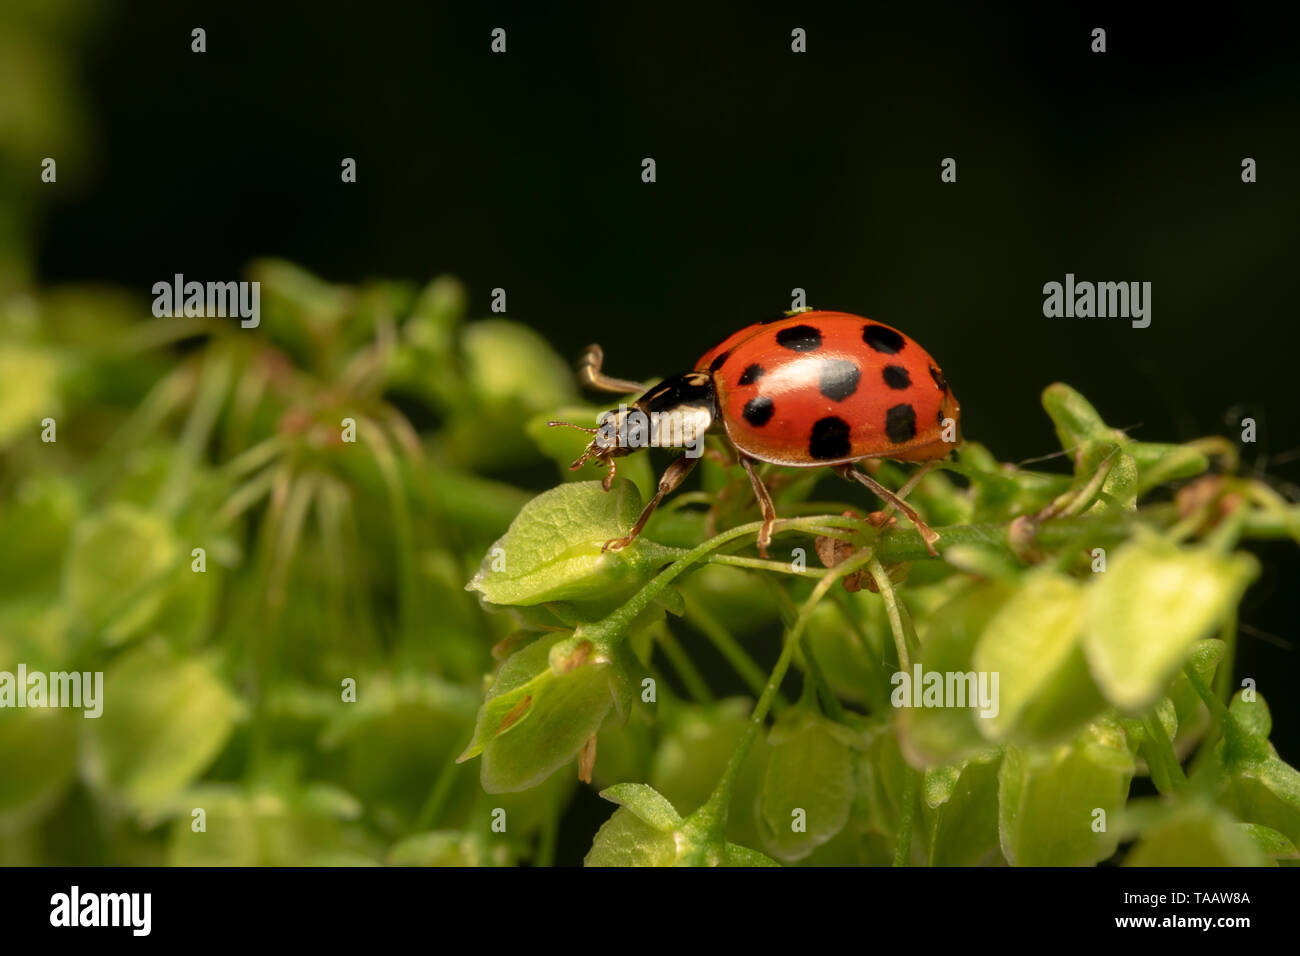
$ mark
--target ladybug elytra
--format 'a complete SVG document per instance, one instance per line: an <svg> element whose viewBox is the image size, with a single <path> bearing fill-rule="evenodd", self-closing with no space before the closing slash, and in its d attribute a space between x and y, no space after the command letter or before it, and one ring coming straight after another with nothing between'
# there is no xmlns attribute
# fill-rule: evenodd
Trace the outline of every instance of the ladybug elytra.
<svg viewBox="0 0 1300 956"><path fill-rule="evenodd" d="M830 467L846 479L859 481L912 520L932 555L937 537L911 506L854 464L867 458L930 463L946 456L959 440L960 408L938 365L915 341L890 326L849 313L805 310L740 330L702 356L692 371L669 378L646 390L641 383L611 378L602 373L603 352L597 344L587 348L579 368L580 381L593 388L624 394L642 393L631 405L604 414L595 429L559 422L595 435L571 469L592 460L609 467L603 485L609 491L616 471L615 459L643 447L689 448L662 474L656 491L627 536L606 542L602 550L619 550L636 538L659 503L680 484L699 458L698 445L706 431L721 429L750 479L764 522L756 543L765 557L776 518L774 505L755 468L762 461L788 467Z"/></svg>

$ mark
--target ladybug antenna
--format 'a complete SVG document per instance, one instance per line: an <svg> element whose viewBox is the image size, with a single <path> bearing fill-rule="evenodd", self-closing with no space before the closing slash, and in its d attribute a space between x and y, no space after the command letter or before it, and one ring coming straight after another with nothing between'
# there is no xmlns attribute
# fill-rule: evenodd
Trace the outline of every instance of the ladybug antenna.
<svg viewBox="0 0 1300 956"><path fill-rule="evenodd" d="M599 454L594 447L596 442L592 442L570 466L570 470L577 470L591 458ZM570 427L594 435L598 434L598 429L561 421L547 421L548 427Z"/></svg>
<svg viewBox="0 0 1300 956"><path fill-rule="evenodd" d="M568 427L577 429L585 432L589 434L596 434L598 430L595 428L590 428L567 422L559 421L547 421L548 427Z"/></svg>

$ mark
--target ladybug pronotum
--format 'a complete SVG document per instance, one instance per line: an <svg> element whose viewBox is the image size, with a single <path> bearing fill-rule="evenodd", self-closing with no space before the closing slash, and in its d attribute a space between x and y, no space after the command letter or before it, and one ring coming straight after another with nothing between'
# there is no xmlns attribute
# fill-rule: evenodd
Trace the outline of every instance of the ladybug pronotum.
<svg viewBox="0 0 1300 956"><path fill-rule="evenodd" d="M937 537L912 507L854 464L867 458L930 463L946 456L959 440L960 407L937 364L915 341L890 326L849 313L807 310L744 328L704 354L692 371L672 377L647 390L640 383L611 378L602 373L603 352L597 344L587 348L579 368L580 381L593 388L624 394L644 393L629 406L605 413L595 429L559 422L548 424L573 426L596 436L571 468L592 460L609 467L603 485L609 491L616 471L615 459L643 447L686 447L679 432L666 441L628 441L627 418L638 411L643 417L675 416L702 434L720 426L749 478L764 518L757 545L765 557L776 519L775 507L754 466L762 462L798 468L830 467L844 478L860 482L911 519L932 555ZM684 455L666 469L653 496L626 537L606 541L602 550L621 550L639 534L658 504L682 482L699 456Z"/></svg>

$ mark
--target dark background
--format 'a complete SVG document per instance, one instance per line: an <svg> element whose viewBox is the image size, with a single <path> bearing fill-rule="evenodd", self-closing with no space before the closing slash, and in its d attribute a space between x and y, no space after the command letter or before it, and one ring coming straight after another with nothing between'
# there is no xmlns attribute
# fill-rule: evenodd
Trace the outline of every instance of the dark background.
<svg viewBox="0 0 1300 956"><path fill-rule="evenodd" d="M1068 381L1092 400L1107 420L1146 440L1180 440L1214 432L1238 437L1241 415L1259 421L1258 443L1244 452L1279 488L1300 480L1300 429L1295 408L1297 221L1300 217L1300 15L1257 7L1153 11L1145 21L1108 9L830 8L693 5L429 5L135 1L112 7L85 42L79 78L91 101L90 153L59 168L73 184L40 222L40 281L103 279L140 289L177 271L199 279L236 278L251 257L281 255L335 281L454 273L468 283L474 312L487 313L491 288L506 288L510 317L534 325L566 356L600 340L613 374L640 379L682 370L730 331L789 307L792 287L806 288L810 305L865 314L906 330L939 360L962 403L965 433L1008 461L1050 454L1057 444L1037 396L1050 381ZM1300 573L1294 544L1258 547L1266 569L1245 602L1238 674L1257 677L1274 711L1282 754L1296 762L1300 707L1269 683L1298 671L1294 647ZM1080 280L1152 282L1152 326L1134 330L1125 319L1045 319L1041 286L1070 272ZM190 53L190 29L206 28L208 53ZM358 183L340 183L341 158L357 159ZM940 183L941 158L957 159L958 183ZM509 52L492 55L489 32L505 27ZM1094 26L1107 28L1108 52L1089 52ZM790 30L807 29L808 53L792 54ZM1241 183L1241 159L1256 158L1259 182ZM641 182L641 158L656 159L658 182Z"/></svg>

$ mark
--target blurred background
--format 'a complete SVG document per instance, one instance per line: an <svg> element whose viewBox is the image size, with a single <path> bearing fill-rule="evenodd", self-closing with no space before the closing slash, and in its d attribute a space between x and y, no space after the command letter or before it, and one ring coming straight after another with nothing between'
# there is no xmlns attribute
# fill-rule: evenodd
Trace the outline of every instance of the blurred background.
<svg viewBox="0 0 1300 956"><path fill-rule="evenodd" d="M276 314L328 327L335 288L259 260L288 260L327 283L365 288L374 311L421 309L435 334L459 315L489 317L493 288L506 290L507 319L534 329L566 363L599 340L612 375L644 379L680 371L733 330L786 309L797 286L812 306L862 313L906 330L938 358L962 403L965 432L1008 462L1051 454L1057 445L1038 395L1052 381L1072 383L1114 424L1147 441L1239 434L1243 416L1259 424L1242 458L1292 494L1300 478L1300 429L1295 408L1297 221L1300 217L1300 14L1258 8L1142 19L1129 12L861 7L812 11L804 5L573 5L223 3L8 0L0 11L0 289L7 298L0 426L42 416L13 404L40 385L40 348L62 349L61 403L118 428L174 361L192 359L193 343L174 342L169 360L122 357L93 373L78 347L125 341L149 315L150 286L179 272L198 281L263 277L267 334L325 383L340 369L329 332L295 341ZM420 650L375 628L396 702L369 726L332 728L340 781L400 794L391 833L410 833L447 808L427 770L464 742L454 721L444 747L402 720L402 707L474 708L472 681L495 637L466 608L459 650ZM88 791L62 766L45 788L9 795L0 837L10 861L107 862L151 861L166 852L148 828L104 820ZM1243 604L1239 676L1295 676L1300 569L1293 546L1259 546L1264 571ZM1042 286L1071 272L1080 280L1152 282L1152 325L1138 330L1122 320L1044 318ZM18 571L45 566L28 553L12 559L10 639L76 657L77 641L32 632L30 597L46 586L55 603L70 600L67 566L31 582ZM468 557L524 499L502 491L477 528L430 526L430 553L450 595ZM345 795L299 787L303 768L267 760L266 780L306 833L348 817ZM83 534L158 545L135 513L86 530L85 519L119 475L39 499ZM538 455L502 453L455 460L475 480L539 491L555 483L555 464ZM471 399L407 390L394 401L418 430L453 424ZM175 667L247 626L224 614L168 645ZM1270 695L1281 756L1297 762L1300 716L1295 695ZM50 740L112 777L130 744L74 745L56 730ZM562 840L608 812L584 791L556 840L559 863L582 855ZM83 429L61 473L116 468ZM36 450L6 447L2 492L16 501ZM176 388L195 399L221 394L221 368L206 364ZM211 741L216 781L258 733ZM546 355L534 380L542 398L574 400ZM454 687L399 690L432 656ZM407 734L409 747L379 769L363 766L379 744ZM484 333L485 364L521 340ZM356 532L394 534L402 516L385 513ZM289 723L309 724L310 702L282 703ZM160 463L159 487L199 478ZM254 814L234 791L220 791L234 816ZM409 379L444 374L410 356ZM40 182L40 161L57 159L58 183ZM1107 29L1107 53L1090 53L1092 28ZM942 158L957 159L957 183L940 183ZM127 661L142 682L162 658ZM792 28L807 30L808 53L790 52ZM1242 158L1258 161L1258 183L1241 183ZM357 160L357 183L339 182L343 157ZM492 28L506 29L507 53L490 53ZM231 375L256 360L231 345ZM193 28L206 29L207 53L190 52ZM656 160L657 183L641 182L644 157ZM537 411L524 395L496 410ZM239 709L214 685L212 707ZM464 283L423 288L439 274ZM64 546L51 537L49 566Z"/></svg>

